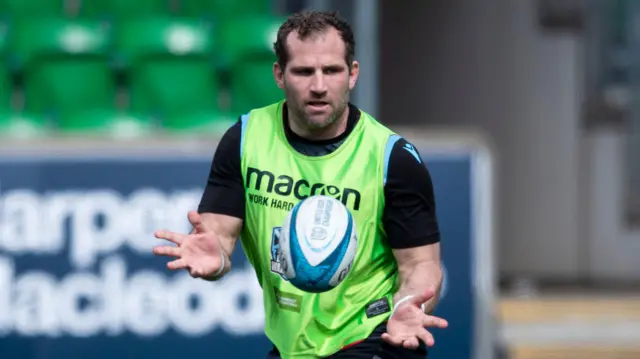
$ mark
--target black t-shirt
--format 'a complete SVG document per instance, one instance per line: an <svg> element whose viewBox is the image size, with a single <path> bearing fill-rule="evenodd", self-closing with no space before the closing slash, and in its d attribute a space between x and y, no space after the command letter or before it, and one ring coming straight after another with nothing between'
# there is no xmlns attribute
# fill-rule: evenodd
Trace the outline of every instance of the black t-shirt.
<svg viewBox="0 0 640 359"><path fill-rule="evenodd" d="M431 177L414 146L402 138L395 143L391 152L388 166L387 179L384 191L385 205L382 221L391 247L395 249L409 248L440 242L439 228L435 211L435 202ZM239 121L228 129L220 140L212 162L209 178L198 209L199 213L217 213L245 219L245 193L240 160L241 126ZM307 156L321 156L332 152L340 146L351 132L360 118L360 110L350 103L347 130L338 137L328 140L313 141L302 138L291 131L286 116L287 112L285 107L283 120L287 139L294 149Z"/></svg>

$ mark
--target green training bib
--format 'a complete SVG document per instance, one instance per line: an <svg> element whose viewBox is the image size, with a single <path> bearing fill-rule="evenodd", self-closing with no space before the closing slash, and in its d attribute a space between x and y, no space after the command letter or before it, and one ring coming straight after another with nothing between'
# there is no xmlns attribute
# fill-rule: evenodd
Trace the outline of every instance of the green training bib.
<svg viewBox="0 0 640 359"><path fill-rule="evenodd" d="M265 333L279 350L283 358L311 358L331 355L347 345L365 338L381 323L388 318L392 295L397 289L397 266L390 247L386 243L386 238L381 222L384 204L384 184L387 162L395 134L362 110L358 124L336 151L324 156L312 157L301 154L291 147L285 136L282 113L284 101L266 107L253 110L242 118L241 164L246 194L246 214L241 243L249 261L254 268L263 291L266 320ZM313 194L325 194L336 198L346 205L355 219L358 242L357 254L352 269L344 281L330 291L318 294L303 292L284 280L275 256L274 243L284 219L296 203Z"/></svg>

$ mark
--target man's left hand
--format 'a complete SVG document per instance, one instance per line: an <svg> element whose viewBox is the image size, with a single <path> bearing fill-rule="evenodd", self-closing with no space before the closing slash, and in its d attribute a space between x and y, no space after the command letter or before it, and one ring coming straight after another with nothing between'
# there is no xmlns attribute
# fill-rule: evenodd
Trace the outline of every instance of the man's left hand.
<svg viewBox="0 0 640 359"><path fill-rule="evenodd" d="M435 292L429 291L421 295L416 295L402 303L395 309L388 321L387 326L387 332L382 334L381 338L391 345L398 346L402 346L409 349L416 349L419 345L419 341L423 341L428 346L434 346L434 340L433 336L426 328L430 327L445 328L448 326L447 321L441 318L425 314L422 309L422 304L435 296Z"/></svg>

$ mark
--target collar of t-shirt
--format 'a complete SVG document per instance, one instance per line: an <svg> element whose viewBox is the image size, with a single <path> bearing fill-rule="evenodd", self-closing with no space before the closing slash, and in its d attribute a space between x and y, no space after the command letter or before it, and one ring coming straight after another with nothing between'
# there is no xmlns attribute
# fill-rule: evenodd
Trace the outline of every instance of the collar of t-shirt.
<svg viewBox="0 0 640 359"><path fill-rule="evenodd" d="M346 129L343 133L336 137L331 139L317 140L311 140L301 137L293 132L289 126L286 102L283 107L283 123L286 137L291 146L299 152L308 156L321 156L326 155L336 150L353 130L360 118L360 110L354 105L349 102L349 112Z"/></svg>

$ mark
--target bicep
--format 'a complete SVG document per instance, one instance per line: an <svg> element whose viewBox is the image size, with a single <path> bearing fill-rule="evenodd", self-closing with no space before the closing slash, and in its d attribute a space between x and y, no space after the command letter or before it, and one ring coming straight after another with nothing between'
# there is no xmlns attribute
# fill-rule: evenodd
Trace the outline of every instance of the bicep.
<svg viewBox="0 0 640 359"><path fill-rule="evenodd" d="M240 160L241 126L239 121L227 131L220 140L211 164L210 171L204 191L198 209L198 213L208 213L221 214L238 218L244 218L245 212L245 195Z"/></svg>
<svg viewBox="0 0 640 359"><path fill-rule="evenodd" d="M222 247L227 254L231 255L234 250L241 231L243 226L243 219L236 217L222 214L208 213L202 213L201 218L205 227L215 233L219 239Z"/></svg>
<svg viewBox="0 0 640 359"><path fill-rule="evenodd" d="M416 149L402 139L395 144L390 156L384 193L385 197L385 204L382 221L386 233L389 246L394 249L409 249L434 244L440 242L440 234L436 211L436 205L432 181L428 170L422 161Z"/></svg>

